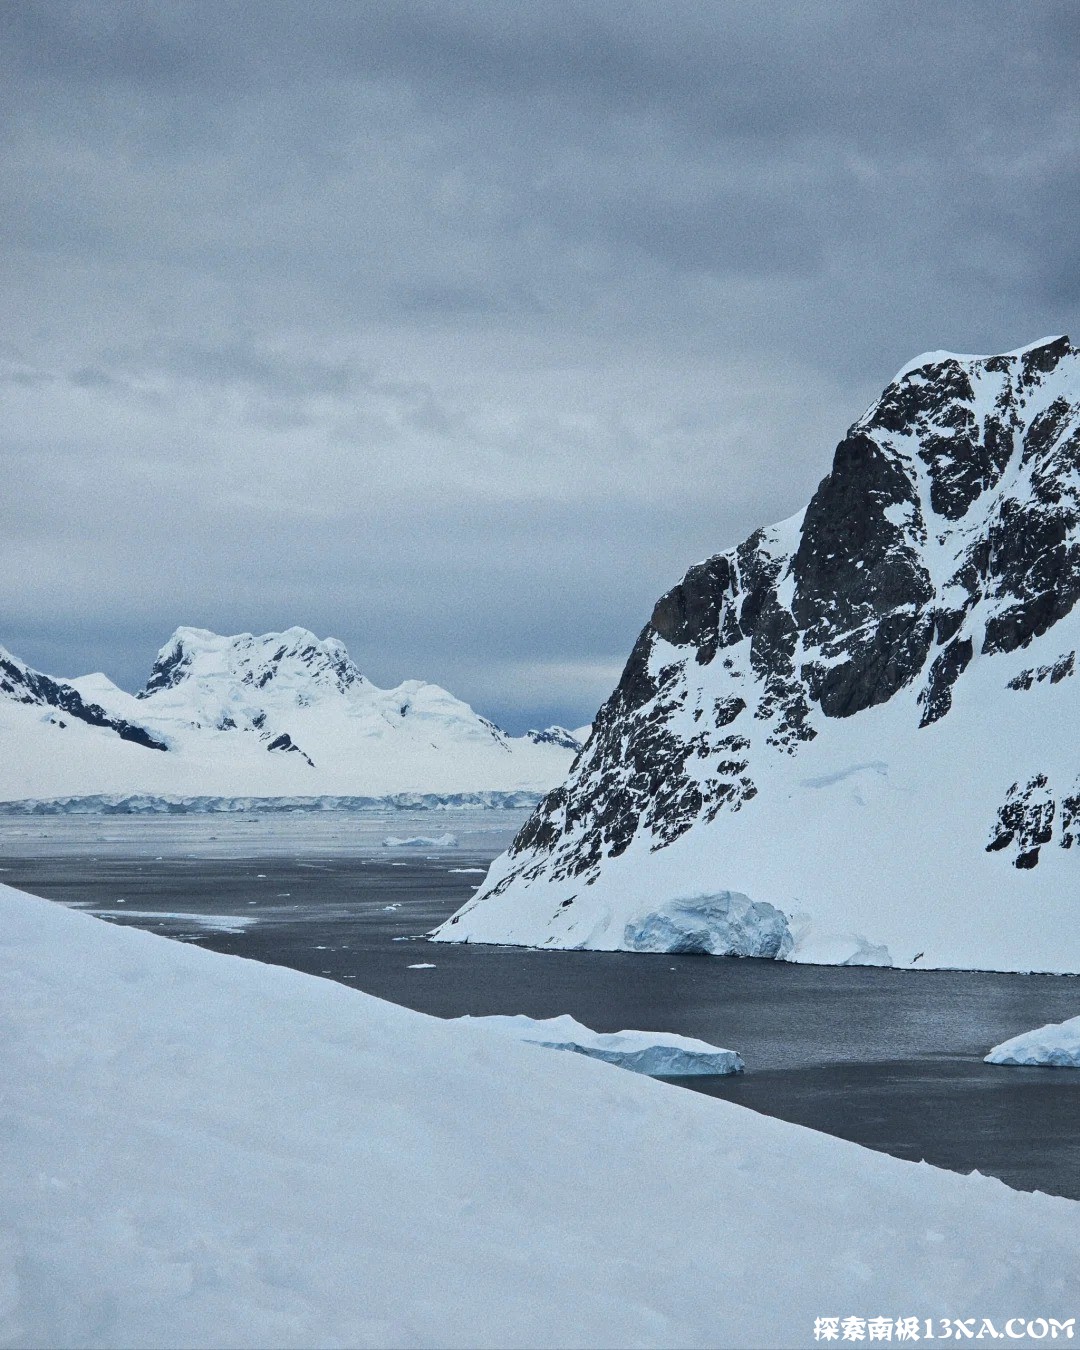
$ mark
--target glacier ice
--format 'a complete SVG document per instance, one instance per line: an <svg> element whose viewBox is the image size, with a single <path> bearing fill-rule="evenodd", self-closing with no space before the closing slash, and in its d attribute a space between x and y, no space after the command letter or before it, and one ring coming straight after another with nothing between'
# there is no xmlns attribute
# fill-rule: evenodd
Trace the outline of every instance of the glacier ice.
<svg viewBox="0 0 1080 1350"><path fill-rule="evenodd" d="M444 848L458 847L458 840L456 836L449 832L435 837L415 836L405 838L394 836L386 836L383 841L383 846L389 848L397 848L414 847L425 848L429 847Z"/></svg>
<svg viewBox="0 0 1080 1350"><path fill-rule="evenodd" d="M1003 1065L1080 1068L1080 1016L1055 1024L1050 1024L1014 1037L994 1047L985 1058L985 1062Z"/></svg>
<svg viewBox="0 0 1080 1350"><path fill-rule="evenodd" d="M715 893L676 898L665 902L641 918L627 923L624 934L625 949L640 952L689 953L785 959L794 946L786 915L767 902L754 901L740 892L720 891Z"/></svg>
<svg viewBox="0 0 1080 1350"><path fill-rule="evenodd" d="M568 1015L536 1020L526 1015L496 1016L463 1017L454 1020L488 1027L530 1044L577 1053L650 1076L684 1076L725 1075L743 1072L744 1061L736 1052L677 1034L628 1030L611 1033L597 1033Z"/></svg>
<svg viewBox="0 0 1080 1350"><path fill-rule="evenodd" d="M247 796L128 794L92 794L47 798L25 798L0 802L0 815L96 815L285 813L289 814L327 812L384 813L390 811L521 810L535 805L540 797L539 792L517 790L450 793L403 792L383 795Z"/></svg>

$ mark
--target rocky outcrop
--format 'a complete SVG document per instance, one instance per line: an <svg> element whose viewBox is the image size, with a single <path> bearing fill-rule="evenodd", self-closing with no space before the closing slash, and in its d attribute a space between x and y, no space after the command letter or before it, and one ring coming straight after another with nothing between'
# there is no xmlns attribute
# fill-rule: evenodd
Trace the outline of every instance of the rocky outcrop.
<svg viewBox="0 0 1080 1350"><path fill-rule="evenodd" d="M797 770L784 770L820 738L836 741L832 728L896 704L913 739L946 722L981 659L1028 650L1071 613L1080 595L1080 357L1067 338L1054 338L1013 353L984 358L934 353L907 366L848 432L805 512L691 568L657 603L567 780L545 797L458 923L458 932L495 897L509 927L514 895L550 882L559 896L574 882L573 906L588 908L588 888L627 851L657 853L714 820L743 812L776 782L797 786ZM1030 781L1003 801L990 849L1015 851L1018 869L1036 865L1046 828L1039 789ZM1072 651L1047 659L1012 674L1005 699L1070 679L1076 659Z"/></svg>
<svg viewBox="0 0 1080 1350"><path fill-rule="evenodd" d="M19 704L54 709L57 715L55 722L61 729L64 725L63 716L114 732L120 739L155 750L168 751L167 744L144 727L108 713L96 703L88 702L71 685L34 671L0 647L0 697Z"/></svg>

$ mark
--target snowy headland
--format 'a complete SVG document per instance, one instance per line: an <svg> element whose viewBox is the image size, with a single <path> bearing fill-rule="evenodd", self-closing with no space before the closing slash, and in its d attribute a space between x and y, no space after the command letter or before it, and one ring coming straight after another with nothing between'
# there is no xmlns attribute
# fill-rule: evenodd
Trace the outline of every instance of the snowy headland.
<svg viewBox="0 0 1080 1350"><path fill-rule="evenodd" d="M1063 336L986 358L932 352L907 365L849 430L806 510L693 567L656 604L566 781L547 795L473 900L437 932L440 940L603 950L724 952L813 963L1080 973L1080 929L1075 920L1076 867L1080 849L1080 781L1072 729L1080 713L1080 352Z"/></svg>

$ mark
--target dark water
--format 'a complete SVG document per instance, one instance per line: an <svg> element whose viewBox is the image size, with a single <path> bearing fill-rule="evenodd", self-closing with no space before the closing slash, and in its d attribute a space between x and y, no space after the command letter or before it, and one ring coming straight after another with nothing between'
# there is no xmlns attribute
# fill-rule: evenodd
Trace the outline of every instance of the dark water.
<svg viewBox="0 0 1080 1350"><path fill-rule="evenodd" d="M247 856L237 857L236 834L188 826L187 855L128 850L122 834L55 848L57 834L0 839L0 881L216 950L297 968L436 1015L518 1013L545 1017L565 1013L600 1031L630 1028L677 1032L739 1050L748 1065L744 1076L680 1080L683 1085L894 1154L963 1171L979 1169L1018 1187L1080 1197L1080 1071L991 1067L980 1060L992 1045L1021 1031L1080 1014L1080 984L1075 978L825 967L706 957L545 951L433 944L417 939L471 896L481 870L503 841L478 834L445 851L348 847L325 835L311 851L298 846L299 835L246 834Z"/></svg>

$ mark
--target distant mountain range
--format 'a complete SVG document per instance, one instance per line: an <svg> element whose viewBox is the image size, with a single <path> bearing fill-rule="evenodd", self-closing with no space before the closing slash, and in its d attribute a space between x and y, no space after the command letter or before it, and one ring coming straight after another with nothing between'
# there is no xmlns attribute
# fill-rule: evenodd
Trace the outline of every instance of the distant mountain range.
<svg viewBox="0 0 1080 1350"><path fill-rule="evenodd" d="M561 778L582 744L577 734L555 726L513 737L438 686L410 680L390 690L377 688L359 670L340 641L318 638L303 628L262 635L222 636L197 628L179 628L159 653L144 689L132 696L101 674L63 680L40 674L0 647L0 801L114 795L250 798L375 797L394 794L541 793Z"/></svg>
<svg viewBox="0 0 1080 1350"><path fill-rule="evenodd" d="M436 934L443 940L649 951L700 951L830 962L1080 971L1080 679L1080 355L1063 336L989 358L930 352L907 365L842 440L807 510L694 567L658 602L568 779L545 798L473 900Z"/></svg>

